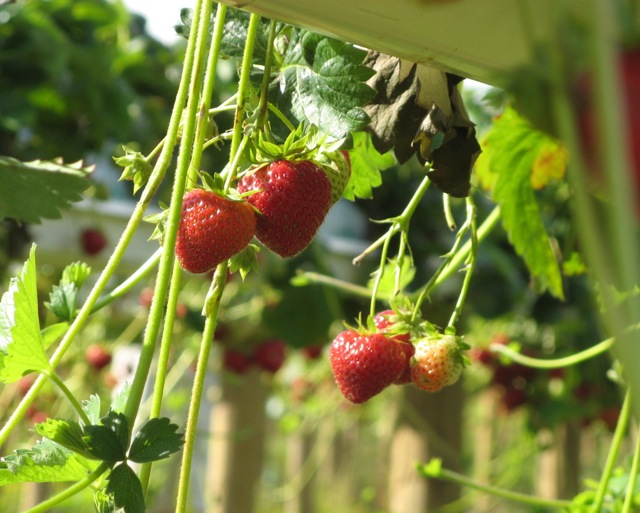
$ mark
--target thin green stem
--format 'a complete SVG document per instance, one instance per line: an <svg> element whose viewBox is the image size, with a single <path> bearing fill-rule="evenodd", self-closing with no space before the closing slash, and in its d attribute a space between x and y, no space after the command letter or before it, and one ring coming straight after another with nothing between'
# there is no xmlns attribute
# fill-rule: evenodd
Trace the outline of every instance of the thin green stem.
<svg viewBox="0 0 640 513"><path fill-rule="evenodd" d="M151 272L159 262L163 250L160 246L152 256L124 281L110 292L97 301L92 309L92 313L99 310L121 297L128 292L143 279L149 276Z"/></svg>
<svg viewBox="0 0 640 513"><path fill-rule="evenodd" d="M616 463L622 442L627 429L630 418L631 406L631 395L630 390L627 390L618 421L604 467L602 476L601 476L593 503L590 509L590 513L598 513L602 511L602 507Z"/></svg>
<svg viewBox="0 0 640 513"><path fill-rule="evenodd" d="M230 151L230 155L232 160L236 155L240 146L243 135L243 128L245 116L247 100L250 88L250 75L252 67L253 53L260 20L260 16L252 13L247 31L247 35L239 79L237 107L235 112L233 134ZM233 167L228 170L225 181L225 190L229 189L234 180L237 169Z"/></svg>
<svg viewBox="0 0 640 513"><path fill-rule="evenodd" d="M80 417L80 418L85 425L91 425L91 422L80 404L74 395L54 371L45 374L61 391L69 401Z"/></svg>
<svg viewBox="0 0 640 513"><path fill-rule="evenodd" d="M292 280L292 284L299 286L304 286L310 283L315 283L325 285L332 288L349 294L356 297L369 298L371 297L371 290L366 287L355 285L349 282L315 272L307 271L298 271L296 275Z"/></svg>
<svg viewBox="0 0 640 513"><path fill-rule="evenodd" d="M430 293L435 289L441 276L445 270L452 268L452 263L455 257L460 254L465 234L469 230L470 220L467 219L458 232L451 250L445 255L445 259L436 271L432 275L428 282L422 288L419 293L414 305L414 309L412 313L412 321L418 318L420 310L424 301L428 298ZM471 252L472 245L470 244L468 253L466 254L465 259Z"/></svg>
<svg viewBox="0 0 640 513"><path fill-rule="evenodd" d="M447 194L443 194L443 206L444 214L447 225L451 231L455 231L457 227L452 211L451 204L451 197Z"/></svg>
<svg viewBox="0 0 640 513"><path fill-rule="evenodd" d="M472 249L472 240L467 240L455 254L451 258L433 280L433 283L429 283L411 296L414 297L423 295L425 289L433 291L457 272L459 268L468 257ZM477 240L479 245L484 240L499 223L501 214L499 206L496 206L491 213L487 217L477 231Z"/></svg>
<svg viewBox="0 0 640 513"><path fill-rule="evenodd" d="M164 250L160 260L153 300L146 329L144 334L141 353L125 409L125 414L131 426L133 426L141 402L154 354L173 267L175 262L174 249L180 217L182 203L195 135L199 93L202 85L206 47L197 41L207 40L209 23L211 18L212 4L209 0L203 0L195 7L193 22L186 53L183 80L188 80L189 91L185 113L185 120L178 158L167 222L163 239ZM187 72L189 77L184 77Z"/></svg>
<svg viewBox="0 0 640 513"><path fill-rule="evenodd" d="M150 419L159 417L161 413L171 349L176 312L179 297L182 272L181 266L173 264L173 273L170 285L165 318L161 340L155 377L154 387L151 410L149 415ZM145 495L148 488L152 463L144 463L141 468L139 476Z"/></svg>
<svg viewBox="0 0 640 513"><path fill-rule="evenodd" d="M636 442L633 459L629 473L629 480L621 513L631 513L634 503L634 499L636 495L636 485L638 478L638 473L640 469L640 436L636 432Z"/></svg>
<svg viewBox="0 0 640 513"><path fill-rule="evenodd" d="M45 513L52 510L56 506L87 488L99 478L103 473L107 471L109 467L106 463L101 463L96 469L84 478L56 495L23 512L26 513Z"/></svg>
<svg viewBox="0 0 640 513"><path fill-rule="evenodd" d="M197 183L198 171L200 166L209 119L211 101L215 87L217 72L217 65L219 57L227 10L226 4L218 4L214 23L212 40L209 51L201 97L201 102L197 124L194 146L192 152L192 159L189 170L189 181L194 184ZM199 40L198 44L206 48L207 39ZM196 52L204 52L204 49L197 45Z"/></svg>
<svg viewBox="0 0 640 513"><path fill-rule="evenodd" d="M370 316L373 318L376 312L376 302L380 284L384 273L385 265L387 261L388 250L391 240L391 236L388 236L385 240L383 244L381 253L380 262L379 266L375 274L375 278L372 289L371 293L370 306Z"/></svg>
<svg viewBox="0 0 640 513"><path fill-rule="evenodd" d="M515 492L494 486L479 483L461 474L441 467L436 474L428 470L429 465L420 465L417 470L426 477L438 479L454 483L464 487L473 489L498 497L528 505L552 508L559 508L568 509L573 504L569 501L561 500L546 499L521 493Z"/></svg>
<svg viewBox="0 0 640 513"><path fill-rule="evenodd" d="M259 129L264 127L267 117L269 101L269 87L271 80L271 68L273 57L273 50L276 33L276 21L271 19L270 23L268 39L266 48L268 49L266 54L264 66L264 72L258 109L258 117L256 123L256 127Z"/></svg>
<svg viewBox="0 0 640 513"><path fill-rule="evenodd" d="M268 110L275 114L279 119L289 130L289 131L294 132L296 128L293 125L283 113L274 105L272 103L268 103Z"/></svg>
<svg viewBox="0 0 640 513"><path fill-rule="evenodd" d="M542 369L552 369L570 366L577 364L604 353L612 347L615 342L615 338L611 337L587 349L566 357L544 360L527 356L506 346L498 344L493 344L489 346L490 350L503 355L513 361L530 367Z"/></svg>
<svg viewBox="0 0 640 513"><path fill-rule="evenodd" d="M470 284L475 268L477 259L478 247L477 225L475 204L470 196L466 199L467 209L467 218L469 225L471 248L467 265L465 269L465 276L457 302L448 324L447 331L451 330L455 330L455 325L462 311L469 290Z"/></svg>
<svg viewBox="0 0 640 513"><path fill-rule="evenodd" d="M431 182L426 175L414 193L411 199L403 211L399 216L383 221L391 223L390 229L353 260L353 265L358 265L365 257L373 252L386 243L386 240L392 238L397 232L401 231L408 232L409 224L414 213L422 198L428 189Z"/></svg>
<svg viewBox="0 0 640 513"><path fill-rule="evenodd" d="M189 502L188 492L189 488L189 481L193 460L197 430L197 426L200 408L205 387L208 363L217 322L217 317L221 299L226 283L228 263L227 260L217 267L213 280L211 290L210 310L205 322L196 368L185 433L185 440L178 490L177 500L175 513L186 513Z"/></svg>

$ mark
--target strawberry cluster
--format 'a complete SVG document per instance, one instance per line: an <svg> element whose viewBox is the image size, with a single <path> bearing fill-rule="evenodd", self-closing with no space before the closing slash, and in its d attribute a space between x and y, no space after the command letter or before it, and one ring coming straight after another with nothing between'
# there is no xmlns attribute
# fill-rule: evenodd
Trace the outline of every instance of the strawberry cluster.
<svg viewBox="0 0 640 513"><path fill-rule="evenodd" d="M412 382L421 389L434 392L459 380L464 364L461 344L456 337L449 335L432 334L421 336L413 343L411 333L405 324L400 321L393 310L386 310L377 314L372 321L376 330L349 329L338 334L332 343L329 353L331 366L337 386L346 399L357 404L365 402L392 384L406 384Z"/></svg>
<svg viewBox="0 0 640 513"><path fill-rule="evenodd" d="M264 163L246 171L237 182L237 197L231 197L223 192L198 188L190 191L184 196L176 243L176 255L183 269L195 274L210 272L219 264L244 250L254 236L268 249L283 258L295 256L310 244L332 205L342 195L350 176L350 160L346 151L339 151L323 156L323 162L313 160L280 158Z"/></svg>

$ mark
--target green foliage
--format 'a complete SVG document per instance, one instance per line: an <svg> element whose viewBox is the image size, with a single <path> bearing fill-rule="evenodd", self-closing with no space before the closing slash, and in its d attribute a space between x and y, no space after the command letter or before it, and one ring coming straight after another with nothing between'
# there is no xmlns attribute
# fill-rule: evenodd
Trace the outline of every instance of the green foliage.
<svg viewBox="0 0 640 513"><path fill-rule="evenodd" d="M508 108L496 121L483 143L483 152L478 160L477 169L480 176L487 183L494 183L493 197L501 206L502 222L517 253L523 258L541 291L548 291L559 299L564 297L560 268L541 217L540 210L532 185L532 171L539 153L547 150L550 139L546 134L536 130L513 110Z"/></svg>
<svg viewBox="0 0 640 513"><path fill-rule="evenodd" d="M81 199L81 193L91 185L89 175L93 168L84 167L81 161L74 164L65 164L60 161L43 161L21 162L13 158L0 156L0 218L8 217L21 221L33 223L39 223L42 218L61 218L61 210L67 208L72 203Z"/></svg>
<svg viewBox="0 0 640 513"><path fill-rule="evenodd" d="M144 498L144 494L140 480L134 471L125 463L121 463L112 470L108 478L108 483L106 488L106 492L112 495L115 506L123 509L125 513L143 513L146 511Z"/></svg>
<svg viewBox="0 0 640 513"><path fill-rule="evenodd" d="M129 452L129 459L138 463L144 463L167 458L182 445L182 435L177 433L178 426L170 423L169 418L153 418L146 422L142 427L132 442Z"/></svg>
<svg viewBox="0 0 640 513"><path fill-rule="evenodd" d="M84 478L88 473L94 469L94 465L79 455L50 440L44 439L37 442L32 449L19 449L11 455L3 457L0 463L0 486L22 482L55 482L78 481Z"/></svg>
<svg viewBox="0 0 640 513"><path fill-rule="evenodd" d="M46 355L39 325L37 288L36 279L35 245L33 245L28 259L25 263L20 276L12 279L8 289L0 300L0 381L7 382L14 382L30 372L47 372L51 369Z"/></svg>
<svg viewBox="0 0 640 513"><path fill-rule="evenodd" d="M285 100L298 122L316 125L320 130L336 139L342 138L349 132L361 130L368 124L369 118L362 108L375 94L374 90L364 83L375 72L362 64L366 52L351 45L310 32L301 31L289 46L281 70L280 84L286 98L280 97L278 102Z"/></svg>
<svg viewBox="0 0 640 513"><path fill-rule="evenodd" d="M363 198L367 199L372 197L372 189L382 184L381 172L397 164L395 158L391 151L381 155L374 147L371 141L371 135L364 132L358 132L353 134L353 140L354 144L353 149L350 153L351 165L351 176L343 194L346 199L353 200L356 198Z"/></svg>
<svg viewBox="0 0 640 513"><path fill-rule="evenodd" d="M90 274L91 270L89 266L82 262L76 262L67 266L64 270L60 281L58 285L54 285L50 294L50 301L44 305L59 318L66 321L72 321L76 313L76 304L78 292Z"/></svg>

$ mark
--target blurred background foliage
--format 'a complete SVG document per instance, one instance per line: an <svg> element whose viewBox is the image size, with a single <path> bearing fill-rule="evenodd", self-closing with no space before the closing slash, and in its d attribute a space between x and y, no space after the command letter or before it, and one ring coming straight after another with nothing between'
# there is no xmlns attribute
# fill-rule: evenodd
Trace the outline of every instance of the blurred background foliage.
<svg viewBox="0 0 640 513"><path fill-rule="evenodd" d="M0 5L0 154L24 160L62 158L66 161L85 159L98 163L95 178L101 184L89 194L126 198L132 193L116 185L119 172L110 156L121 154L123 144L147 154L164 136L179 77L183 45L168 47L146 34L144 18L131 15L119 0L29 0ZM371 458L386 431L385 412L392 410L397 391L381 396L357 411L344 405L335 391L325 359L305 358L297 349L326 345L342 326L368 309L368 299L315 285L296 287L290 282L297 269L312 270L365 284L376 259L363 262L362 269L351 267L351 259L386 230L386 226L368 222L400 214L424 174L417 161L386 170L372 200L341 201L313 245L297 258L285 261L263 254L261 270L242 282L236 278L230 282L217 336L222 346L246 350L274 337L286 341L288 354L284 370L270 381L271 437L282 442L268 447L269 462L265 466L265 483L275 489L283 486L282 441L295 429L314 429L340 405L340 424L332 427L350 442L347 432L357 432L361 443L357 457ZM460 331L478 352L497 339L520 344L524 351L540 357L565 356L590 346L601 340L584 274L565 273L566 302L535 293L525 266L512 249L503 230L497 229L483 242ZM561 373L535 372L495 359L484 361L479 353L466 374L465 393L472 400L488 389L496 393L498 411L512 414L520 439L511 433L502 459L496 459L496 481L506 483L522 481L525 489L537 478L523 461L522 447L536 446L535 433L570 421L609 427L620 404L615 385L604 377L610 364L605 356ZM443 220L441 193L430 189L412 220L410 241L416 274L408 293L427 280L456 237ZM85 346L94 340L108 344L137 343L147 306L137 291L95 318L87 331ZM569 221L567 184L557 182L536 194L553 244L570 249L576 238ZM209 282L198 276L185 279L183 304L177 332L189 355L195 355L196 333L201 327L200 307ZM348 467L354 475L353 505L340 511L382 511L384 464L378 465L375 479L369 481L372 465ZM5 219L0 226L0 273L11 260L20 261L29 238L28 228ZM436 324L444 324L457 298L460 279L456 277L439 289L425 308L424 316ZM500 92L493 92L493 102L485 102L475 88L466 88L465 101L481 135L499 111ZM76 378L77 389L94 393L95 379L82 370L82 348L78 348L77 360L65 371ZM236 91L235 71L231 64L218 81L214 106ZM494 206L478 185L474 186L481 220ZM224 164L224 151L211 150L202 167L215 170ZM473 466L473 425L463 447L467 464ZM14 401L8 392L1 395L2 407L9 411ZM215 118L221 132L231 124L231 116ZM266 506L277 500L267 487L263 492ZM45 398L41 407L49 406L49 416L58 403ZM470 401L467 412L473 416L478 403ZM454 211L462 214L465 206L454 202ZM214 366L219 371L222 349ZM492 420L504 426L506 417Z"/></svg>

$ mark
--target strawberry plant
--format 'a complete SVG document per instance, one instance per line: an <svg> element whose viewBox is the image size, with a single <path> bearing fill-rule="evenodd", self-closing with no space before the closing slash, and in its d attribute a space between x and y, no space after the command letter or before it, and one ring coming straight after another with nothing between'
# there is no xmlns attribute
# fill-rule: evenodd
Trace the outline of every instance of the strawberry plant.
<svg viewBox="0 0 640 513"><path fill-rule="evenodd" d="M0 381L18 392L0 435L0 444L9 451L0 463L0 485L29 482L68 483L28 511L49 511L91 488L98 511L146 512L156 463L181 451L174 512L190 511L190 484L198 451L200 415L206 405L207 378L212 360L233 384L252 383L257 409L264 417L265 387L286 379L293 346L306 355L301 372L328 359L331 377L291 380L292 399L299 407L323 387L334 391L331 410L375 412L376 401L435 396L460 389L461 379L478 361L493 373L489 381L503 391L503 407L512 412L541 398L535 383L563 382L559 402L584 389L568 380L576 374L549 370L572 368L608 350L618 360L611 373L625 398L620 408L608 403L598 414L613 432L611 451L598 486L572 500L547 500L478 483L434 460L418 467L420 475L466 485L529 504L573 511L632 511L639 457L633 459L624 493L612 498L613 469L640 385L629 364L639 355L633 343L637 319L637 276L635 232L624 227L633 221L634 155L620 131L630 123L610 104L614 88L613 43L595 28L586 36L564 18L554 30L584 36L597 50L590 70L595 78L586 104L603 126L602 147L592 155L607 172L604 193L595 200L586 185L583 149L574 104L566 94L577 70L571 52L542 54L547 73L537 94L549 87L553 113L519 111L521 74L504 78L503 105L479 143L461 94L460 77L208 1L197 0L193 10L183 9L178 32L187 39L181 75L166 132L150 144L126 144L114 158L137 201L103 268L94 270L81 261L67 263L57 282L40 282L38 245L33 243L22 268L15 272L0 300ZM480 311L499 286L477 287L488 267L483 251L498 231L529 284L508 308L535 318L534 299L562 302L571 299L570 278L588 274L609 338L559 357L544 336L535 355L511 340L479 343L470 312ZM0 215L28 224L61 215L92 186L92 166L55 159L24 161L0 155ZM369 206L385 178L409 161L402 202L382 200L372 212L371 239L353 255L353 264L371 267L366 283L352 283L334 276L322 253L321 228L342 201ZM136 364L126 365L128 383L116 389L108 402L98 392L82 397L75 387L73 354L84 354L86 380L116 367L117 346L83 344L101 319L105 334L119 330L116 308L108 310L133 289L142 312L113 338L137 342ZM124 255L145 220L155 225L148 259L136 270L120 276ZM174 372L190 375L188 405L173 419L165 416ZM220 66L224 58L237 64L238 78L232 95L218 102ZM26 449L10 447L24 417L30 417L39 440ZM81 234L82 247L89 257L107 250L107 240L93 229ZM635 81L635 53L623 53L622 80ZM58 408L42 412L45 391ZM625 87L623 97L633 111L633 87ZM531 425L546 426L541 416L532 416ZM523 340L535 338L523 328L517 335ZM151 206L163 209L159 214L146 215ZM561 208L572 201L576 214ZM320 349L332 340L325 359Z"/></svg>

